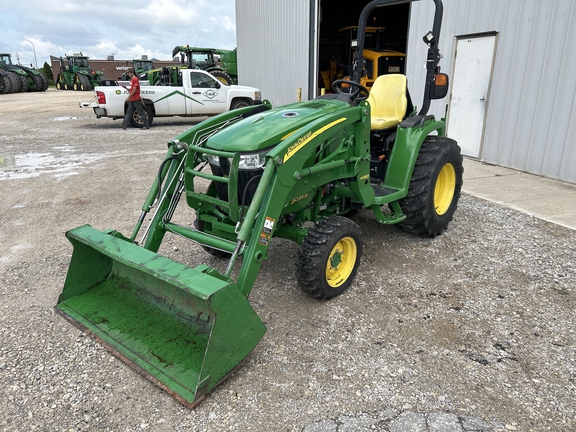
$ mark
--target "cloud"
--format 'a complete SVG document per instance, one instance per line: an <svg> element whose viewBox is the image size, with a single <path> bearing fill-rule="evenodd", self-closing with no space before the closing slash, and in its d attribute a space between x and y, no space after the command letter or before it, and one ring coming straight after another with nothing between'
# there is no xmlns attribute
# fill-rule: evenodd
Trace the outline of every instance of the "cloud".
<svg viewBox="0 0 576 432"><path fill-rule="evenodd" d="M34 0L19 3L12 0L0 0L0 29L0 51L11 53L15 62L17 53L24 65L33 62L35 48L38 65L42 65L52 55L57 57L80 51L92 58L102 59L113 53L117 59L127 59L138 58L143 54L160 59L170 59L173 46L186 44L217 48L230 49L236 47L236 36L234 0L155 0L137 3L119 2L115 0L100 0L96 3L74 0L64 0L57 3Z"/></svg>

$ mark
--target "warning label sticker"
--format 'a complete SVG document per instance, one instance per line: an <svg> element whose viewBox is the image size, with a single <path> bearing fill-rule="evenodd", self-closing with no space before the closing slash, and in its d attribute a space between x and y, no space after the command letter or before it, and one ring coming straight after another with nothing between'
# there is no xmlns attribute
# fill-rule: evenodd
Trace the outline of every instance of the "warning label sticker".
<svg viewBox="0 0 576 432"><path fill-rule="evenodd" d="M260 234L259 241L260 244L264 245L268 245L270 241L272 234L275 222L275 219L269 218L271 217L266 217L266 219L262 230Z"/></svg>

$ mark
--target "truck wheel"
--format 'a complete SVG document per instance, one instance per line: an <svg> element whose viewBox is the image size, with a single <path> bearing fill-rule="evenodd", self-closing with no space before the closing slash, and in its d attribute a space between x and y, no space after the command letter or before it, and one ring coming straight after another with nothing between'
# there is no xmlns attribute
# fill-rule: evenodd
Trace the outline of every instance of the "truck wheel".
<svg viewBox="0 0 576 432"><path fill-rule="evenodd" d="M359 265L363 247L361 230L355 223L345 217L334 216L320 221L310 230L298 252L298 258L296 262L296 275L300 288L309 295L322 299L330 299L344 292L350 285L356 274Z"/></svg>
<svg viewBox="0 0 576 432"><path fill-rule="evenodd" d="M229 74L224 71L218 70L210 70L212 71L207 71L212 75L219 81L225 85L229 86L233 84L233 81Z"/></svg>
<svg viewBox="0 0 576 432"><path fill-rule="evenodd" d="M235 110L235 109L247 107L253 105L246 99L235 99L231 104L231 110Z"/></svg>
<svg viewBox="0 0 576 432"><path fill-rule="evenodd" d="M414 169L407 196L398 202L407 219L397 225L409 234L433 237L440 234L446 229L456 210L461 191L463 170L462 159L460 148L455 141L447 137L429 136L425 140L420 150Z"/></svg>
<svg viewBox="0 0 576 432"><path fill-rule="evenodd" d="M135 110L130 121L131 126L136 128L140 128L144 127L144 123L137 110ZM148 118L148 122L149 126L152 126L153 120L153 113L151 108L145 105L144 106L144 110L146 113Z"/></svg>

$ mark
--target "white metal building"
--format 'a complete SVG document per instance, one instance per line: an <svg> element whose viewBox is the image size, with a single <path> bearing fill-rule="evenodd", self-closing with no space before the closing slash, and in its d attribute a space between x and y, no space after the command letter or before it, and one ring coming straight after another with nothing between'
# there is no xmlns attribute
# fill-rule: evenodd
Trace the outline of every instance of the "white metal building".
<svg viewBox="0 0 576 432"><path fill-rule="evenodd" d="M569 182L576 183L576 50L576 2L572 0L443 0L444 10L440 47L443 57L440 65L451 77L451 91L446 99L433 102L430 113L447 118L448 134L459 142L465 155L487 162ZM274 106L295 101L300 87L303 101L317 96L321 47L327 33L321 30L334 21L343 26L344 19L357 23L360 11L369 1L361 0L352 5L339 0L291 0L287 2L264 0L236 0L238 63L241 84L258 86ZM406 68L411 96L415 105L421 105L425 73L424 66L426 46L421 37L432 27L433 1L419 0L407 7L405 27ZM388 26L404 23L404 12L400 10L397 17L386 17Z"/></svg>

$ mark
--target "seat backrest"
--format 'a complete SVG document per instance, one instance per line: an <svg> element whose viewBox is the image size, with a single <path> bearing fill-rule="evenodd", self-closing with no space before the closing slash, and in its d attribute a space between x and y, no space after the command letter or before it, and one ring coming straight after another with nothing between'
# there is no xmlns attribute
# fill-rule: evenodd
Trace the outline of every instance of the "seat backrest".
<svg viewBox="0 0 576 432"><path fill-rule="evenodd" d="M394 127L401 123L406 114L408 102L407 97L407 80L405 75L401 74L386 74L378 77L375 81L370 91L368 101L371 107L371 130L381 130Z"/></svg>

